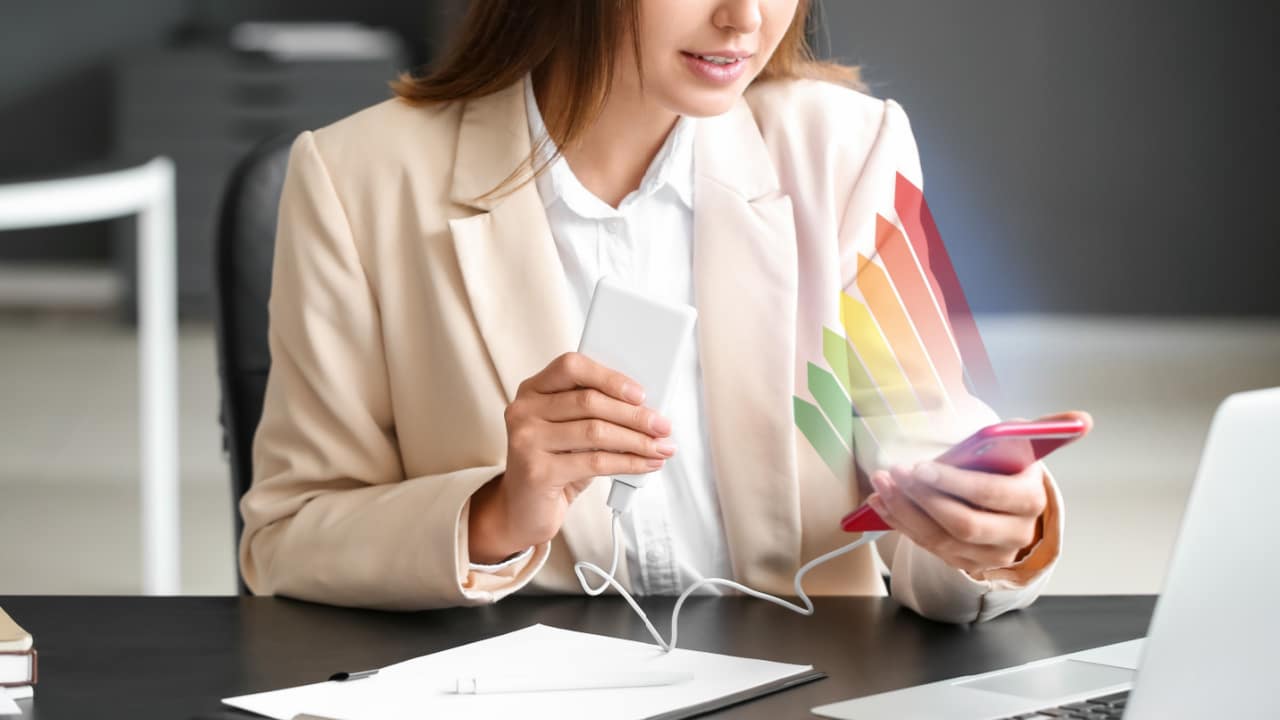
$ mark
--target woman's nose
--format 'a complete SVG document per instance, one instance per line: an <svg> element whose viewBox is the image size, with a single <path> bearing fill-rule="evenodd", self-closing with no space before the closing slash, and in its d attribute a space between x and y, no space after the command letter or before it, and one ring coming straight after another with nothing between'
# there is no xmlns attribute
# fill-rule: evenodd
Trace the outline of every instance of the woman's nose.
<svg viewBox="0 0 1280 720"><path fill-rule="evenodd" d="M730 29L743 34L749 34L758 30L762 21L760 6L760 0L726 0L718 5L713 18L713 22L719 29Z"/></svg>

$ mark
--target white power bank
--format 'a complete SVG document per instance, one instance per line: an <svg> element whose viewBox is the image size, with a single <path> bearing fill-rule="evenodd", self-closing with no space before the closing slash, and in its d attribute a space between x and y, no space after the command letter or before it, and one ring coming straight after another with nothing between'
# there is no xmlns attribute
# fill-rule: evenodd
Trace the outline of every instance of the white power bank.
<svg viewBox="0 0 1280 720"><path fill-rule="evenodd" d="M658 301L627 289L606 275L598 281L592 297L578 351L604 366L622 373L639 383L646 393L645 404L664 415L673 389L676 368L692 339L697 313L692 306ZM643 486L648 475L620 475L615 477L607 504L616 511L625 511L635 490Z"/></svg>

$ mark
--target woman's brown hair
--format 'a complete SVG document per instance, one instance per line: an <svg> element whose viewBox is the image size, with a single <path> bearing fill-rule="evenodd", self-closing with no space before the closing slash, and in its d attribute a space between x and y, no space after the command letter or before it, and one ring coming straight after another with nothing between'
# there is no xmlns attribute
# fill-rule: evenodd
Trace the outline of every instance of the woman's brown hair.
<svg viewBox="0 0 1280 720"><path fill-rule="evenodd" d="M532 72L540 84L554 71L557 86L565 91L565 101L542 110L550 139L559 149L573 144L594 121L605 104L616 70L617 59L612 50L630 41L637 68L641 67L638 33L641 0L473 0L453 40L439 62L429 66L424 74L404 74L391 84L396 95L414 104L448 103L482 97L507 87ZM858 68L816 59L806 39L812 0L798 0L795 17L757 81L779 78L813 78L864 90ZM487 195L493 195L516 180L527 167L536 176L551 160L534 169L531 160L539 154L537 147L527 160Z"/></svg>

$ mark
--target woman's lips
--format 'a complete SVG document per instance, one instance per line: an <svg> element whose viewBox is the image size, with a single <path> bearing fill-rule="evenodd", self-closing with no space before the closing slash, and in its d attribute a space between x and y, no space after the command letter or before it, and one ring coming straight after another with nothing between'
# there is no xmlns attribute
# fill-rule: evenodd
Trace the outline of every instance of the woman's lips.
<svg viewBox="0 0 1280 720"><path fill-rule="evenodd" d="M681 51L687 64L695 75L709 82L722 85L732 83L742 75L746 68L750 55L737 57L731 62L723 64L712 62L692 53Z"/></svg>

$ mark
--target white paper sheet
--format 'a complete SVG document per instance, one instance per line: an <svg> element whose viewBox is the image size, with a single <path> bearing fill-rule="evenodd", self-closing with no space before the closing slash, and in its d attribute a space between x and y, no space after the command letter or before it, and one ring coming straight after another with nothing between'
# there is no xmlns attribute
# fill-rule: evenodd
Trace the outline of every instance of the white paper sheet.
<svg viewBox="0 0 1280 720"><path fill-rule="evenodd" d="M11 696L9 692L8 688L0 688L0 715L19 715L23 712Z"/></svg>
<svg viewBox="0 0 1280 720"><path fill-rule="evenodd" d="M30 685L24 685L20 686L2 688L8 695L11 700L19 700L28 699L34 697L34 688Z"/></svg>
<svg viewBox="0 0 1280 720"><path fill-rule="evenodd" d="M343 682L324 682L287 689L224 699L225 704L280 720L288 720L301 713L343 720L386 720L464 717L473 720L489 718L553 719L558 720L641 719L706 702L807 671L811 667L679 649L664 655L656 645L538 625L390 666L369 678ZM695 675L691 682L659 687L483 695L457 695L442 692L458 676L490 674L571 673L575 671L685 671Z"/></svg>

